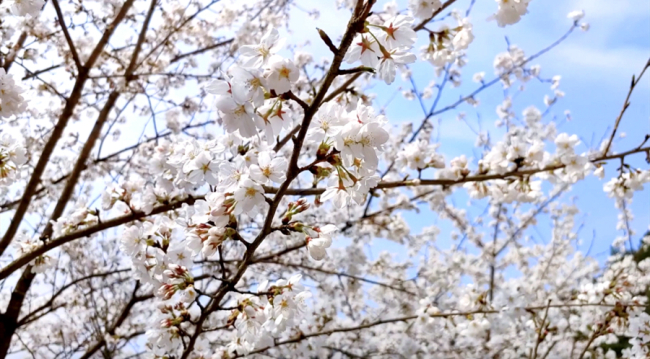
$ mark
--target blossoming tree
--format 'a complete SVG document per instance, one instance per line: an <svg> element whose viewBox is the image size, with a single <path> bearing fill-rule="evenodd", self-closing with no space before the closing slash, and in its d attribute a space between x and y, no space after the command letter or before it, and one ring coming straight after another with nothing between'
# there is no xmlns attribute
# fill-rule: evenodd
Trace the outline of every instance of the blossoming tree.
<svg viewBox="0 0 650 359"><path fill-rule="evenodd" d="M578 29L587 30L582 11L569 14L568 34L533 56L512 45L494 60L494 79L476 73L477 90L444 107L437 105L447 82L458 84L474 36L469 16L474 0L415 0L378 6L375 0L340 0L334 5L348 9L349 18L339 21L343 36L332 39L324 30L313 30L317 44L332 53L328 60L317 61L280 35L297 0L123 0L3 0L1 6L0 133L0 227L0 358L234 358L238 357L333 358L383 356L409 358L646 358L650 347L650 317L645 311L650 273L650 261L627 250L631 199L650 179L649 169L630 166L630 157L650 156L647 134L641 134L636 148L615 148L614 139L633 92L650 63L634 77L618 118L600 147L580 152L578 135L559 132L544 113L531 105L520 116L512 111L509 96L497 110L503 136L492 138L481 132L475 154L450 158L438 152L431 120L465 106L476 106L481 92L490 87L515 88L540 77L540 68L531 62ZM620 211L620 226L626 235L612 241L620 250L602 265L577 250L576 206L559 198L571 186L579 186L587 176L607 177L604 188ZM422 103L423 119L397 126L373 102L371 84L412 77L409 65L422 60L433 66L440 84L405 94ZM437 248L438 226L413 232L402 215L426 207L456 227L453 248ZM496 0L493 26L511 26L527 14L529 0ZM541 215L549 217L549 243L532 243L528 233ZM403 248L402 256L367 254L381 237ZM460 192L470 196L470 206L485 206L485 214L476 217L450 200ZM604 172L609 161L621 164L615 173ZM427 41L420 51L412 47L419 41ZM437 95L429 111L424 105Z"/></svg>

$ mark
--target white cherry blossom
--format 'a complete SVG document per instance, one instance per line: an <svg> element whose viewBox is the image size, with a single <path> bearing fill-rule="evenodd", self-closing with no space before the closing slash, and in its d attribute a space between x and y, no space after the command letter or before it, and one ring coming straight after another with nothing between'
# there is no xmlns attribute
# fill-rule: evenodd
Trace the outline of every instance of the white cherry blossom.
<svg viewBox="0 0 650 359"><path fill-rule="evenodd" d="M45 0L12 0L13 4L10 4L11 10L14 15L19 16L25 16L38 17L41 10L45 4Z"/></svg>
<svg viewBox="0 0 650 359"><path fill-rule="evenodd" d="M396 70L397 67L412 63L416 61L416 56L403 48L397 48L397 49L382 52L378 69L378 77L390 85L395 81Z"/></svg>
<svg viewBox="0 0 650 359"><path fill-rule="evenodd" d="M261 38L258 45L246 45L241 47L240 51L242 58L242 63L244 67L251 68L260 68L265 65L268 59L280 50L283 46L284 40L279 37L278 29L272 28Z"/></svg>
<svg viewBox="0 0 650 359"><path fill-rule="evenodd" d="M415 17L419 19L426 19L432 16L434 12L442 6L442 2L439 0L409 0L409 8Z"/></svg>
<svg viewBox="0 0 650 359"><path fill-rule="evenodd" d="M299 76L298 68L295 65L291 60L275 57L270 60L266 75L266 79L269 89L274 91L278 94L282 94L291 90L291 85L298 80Z"/></svg>
<svg viewBox="0 0 650 359"><path fill-rule="evenodd" d="M27 104L21 94L24 90L16 84L12 76L6 73L5 68L0 68L0 118L8 118L15 115L18 115L26 110ZM13 7L17 7L18 5L14 3ZM25 2L31 0L21 0Z"/></svg>
<svg viewBox="0 0 650 359"><path fill-rule="evenodd" d="M271 152L264 151L259 154L258 159L258 165L251 165L250 172L251 178L259 183L266 184L273 182L278 183L282 183L285 178L284 171L285 173L288 164L286 159L281 157L275 157Z"/></svg>
<svg viewBox="0 0 650 359"><path fill-rule="evenodd" d="M244 179L239 185L237 189L234 192L234 197L237 202L234 213L237 214L244 213L248 213L256 207L258 207L265 203L264 190L261 185L249 179Z"/></svg>

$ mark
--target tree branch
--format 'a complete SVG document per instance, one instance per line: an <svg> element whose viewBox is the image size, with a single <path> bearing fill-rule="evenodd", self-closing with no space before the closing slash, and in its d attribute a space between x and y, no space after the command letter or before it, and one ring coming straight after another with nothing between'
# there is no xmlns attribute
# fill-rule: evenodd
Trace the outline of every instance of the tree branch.
<svg viewBox="0 0 650 359"><path fill-rule="evenodd" d="M413 30L416 31L422 30L427 24L430 21L455 2L457 0L449 0L446 2L438 9L428 18L424 20L414 27Z"/></svg>
<svg viewBox="0 0 650 359"><path fill-rule="evenodd" d="M186 53L180 54L174 57L170 62L170 64L172 64L181 60L184 58L191 56L197 55L229 44L233 42L235 40L232 38L227 40L226 40L209 46Z"/></svg>
<svg viewBox="0 0 650 359"><path fill-rule="evenodd" d="M348 24L347 29L342 39L341 43L324 80L310 107L305 112L301 126L297 137L294 141L293 153L289 162L286 180L280 187L273 201L269 207L264 224L259 234L245 253L244 258L237 271L229 281L229 285L223 281L219 289L197 321L195 331L191 337L180 359L187 359L192 351L197 340L202 331L202 325L212 311L219 307L220 302L227 293L241 278L254 258L255 251L266 237L272 231L271 227L274 215L286 191L295 178L299 175L300 170L297 164L304 140L307 134L311 120L318 109L329 88L336 77L343 58L356 33L362 30L366 19L375 0L370 0L363 6L363 0L358 0L354 13Z"/></svg>
<svg viewBox="0 0 650 359"><path fill-rule="evenodd" d="M41 177L58 142L82 95L82 92L90 70L108 42L115 29L118 25L125 17L134 0L126 0L119 12L113 21L106 29L102 37L94 49L85 65L80 70L70 96L66 102L65 106L45 145L37 163L27 184L20 202L12 219L0 243L0 255L3 254L15 235L27 211L33 195L39 184Z"/></svg>
<svg viewBox="0 0 650 359"><path fill-rule="evenodd" d="M65 23L64 17L59 4L58 0L52 0L52 3L56 11L58 19L59 24L62 30L67 43L71 54L76 66L79 71L83 66L78 55L76 48L70 35L67 27Z"/></svg>
<svg viewBox="0 0 650 359"><path fill-rule="evenodd" d="M636 86L639 82L643 76L645 72L650 66L650 58L642 70L637 78L633 75L630 87L625 100L622 108L617 118L612 132L605 148L602 155L607 155L614 139L621 120L623 116L630 104L629 100Z"/></svg>

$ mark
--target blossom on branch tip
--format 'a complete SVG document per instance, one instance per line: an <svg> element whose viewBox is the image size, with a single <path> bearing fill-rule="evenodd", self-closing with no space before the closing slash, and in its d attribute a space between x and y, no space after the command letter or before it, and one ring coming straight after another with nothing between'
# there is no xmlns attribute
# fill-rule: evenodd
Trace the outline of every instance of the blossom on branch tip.
<svg viewBox="0 0 650 359"><path fill-rule="evenodd" d="M496 0L498 4L498 9L496 13L489 17L489 20L496 20L499 27L503 27L514 24L520 21L521 17L528 12L528 6L531 0Z"/></svg>
<svg viewBox="0 0 650 359"><path fill-rule="evenodd" d="M244 179L239 186L234 192L234 197L237 202L233 214L249 213L255 208L260 206L265 203L264 189L257 183L249 179Z"/></svg>
<svg viewBox="0 0 650 359"><path fill-rule="evenodd" d="M383 45L390 49L394 49L400 47L409 47L413 45L417 39L417 35L412 28L412 26L414 19L411 17L403 15L397 15L396 17L385 22L381 29L383 33L379 38Z"/></svg>
<svg viewBox="0 0 650 359"><path fill-rule="evenodd" d="M21 94L24 90L18 86L11 75L7 74L4 68L0 68L0 119L9 117L20 114L26 110L27 104Z"/></svg>
<svg viewBox="0 0 650 359"><path fill-rule="evenodd" d="M239 51L242 58L242 65L247 68L260 68L265 65L269 58L281 49L284 43L284 39L280 39L278 29L272 28L260 39L260 43L257 45L245 45L241 47Z"/></svg>
<svg viewBox="0 0 650 359"><path fill-rule="evenodd" d="M271 182L282 183L286 177L284 173L286 170L288 163L284 157L278 157L272 158L272 153L265 151L259 154L258 159L258 164L250 166L250 172L251 178L259 183L266 184L270 184Z"/></svg>
<svg viewBox="0 0 650 359"><path fill-rule="evenodd" d="M34 18L38 16L41 10L45 4L45 0L13 0L13 4L10 4L11 11L14 15L19 16L26 16L28 15Z"/></svg>
<svg viewBox="0 0 650 359"><path fill-rule="evenodd" d="M379 78L384 81L389 85L393 83L395 79L397 67L412 63L416 61L416 56L408 51L406 48L398 48L388 51L383 51L378 69Z"/></svg>
<svg viewBox="0 0 650 359"><path fill-rule="evenodd" d="M25 148L14 138L4 133L0 139L0 186L8 186L12 184L17 180L20 179L20 170L27 160Z"/></svg>
<svg viewBox="0 0 650 359"><path fill-rule="evenodd" d="M379 46L375 40L369 34L358 34L354 39L352 44L345 55L344 60L350 64L360 60L363 66L374 68L376 68L379 62L379 57L381 54Z"/></svg>
<svg viewBox="0 0 650 359"><path fill-rule="evenodd" d="M299 70L291 60L278 57L274 57L269 61L269 65L266 71L265 76L269 90L275 91L277 95L283 94L291 90L291 85L299 79Z"/></svg>
<svg viewBox="0 0 650 359"><path fill-rule="evenodd" d="M442 2L439 0L409 0L408 6L410 10L416 18L421 19L427 19L431 17L435 11L439 9L442 5Z"/></svg>
<svg viewBox="0 0 650 359"><path fill-rule="evenodd" d="M252 137L257 133L257 129L255 122L259 116L255 111L252 105L248 102L240 103L236 102L232 97L221 96L217 101L217 107L222 115L223 123L226 131L231 132L239 131L239 134L244 137Z"/></svg>

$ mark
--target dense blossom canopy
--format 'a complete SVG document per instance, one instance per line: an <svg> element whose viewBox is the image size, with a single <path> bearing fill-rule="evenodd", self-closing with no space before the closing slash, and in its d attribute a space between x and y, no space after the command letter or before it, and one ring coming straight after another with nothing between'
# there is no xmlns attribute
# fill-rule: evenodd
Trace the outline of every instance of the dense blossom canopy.
<svg viewBox="0 0 650 359"><path fill-rule="evenodd" d="M364 358L375 356L410 358L647 358L650 354L650 316L647 312L650 271L650 234L639 243L630 227L632 198L650 181L650 170L629 165L629 157L650 158L649 136L642 133L636 148L615 148L614 139L633 92L650 63L633 78L623 108L600 147L587 150L578 135L562 132L546 114L562 96L559 76L544 78L534 60L577 30L588 31L582 10L567 14L567 34L533 56L512 43L494 59L494 70L467 75L478 88L447 106L437 106L445 86L458 86L475 36L470 15L474 1L409 0L378 5L375 0L339 0L322 5L346 8L350 17L339 22L343 36L334 39L321 29L314 30L314 45L328 50L329 58L319 60L283 35L294 0L211 1L207 0L0 0L0 211L0 358L237 358ZM579 208L561 195L591 175L603 180L603 189L620 211L619 230L626 234L612 240L613 253L603 264L579 251ZM506 95L497 109L499 136L479 132L475 151L453 157L440 153L432 120L464 106L478 106L482 90L500 86ZM422 105L424 119L397 125L374 100L373 83L392 85L401 78L414 85L404 96ZM514 95L533 80L549 83L554 96L545 98L546 109L529 106L520 114L513 110ZM493 26L513 26L528 14L530 0L497 0L490 21ZM456 228L449 234L429 222L421 231L412 230L403 214L429 209ZM420 92L415 88L413 64L430 63L438 81ZM529 232L541 216L548 217L547 242L533 242ZM403 252L398 257L382 250L379 239L390 241ZM452 249L435 245L439 235L455 239ZM466 208L453 204L459 192L470 199ZM467 208L484 206L484 214L473 218ZM616 172L604 170L610 162L621 164Z"/></svg>

